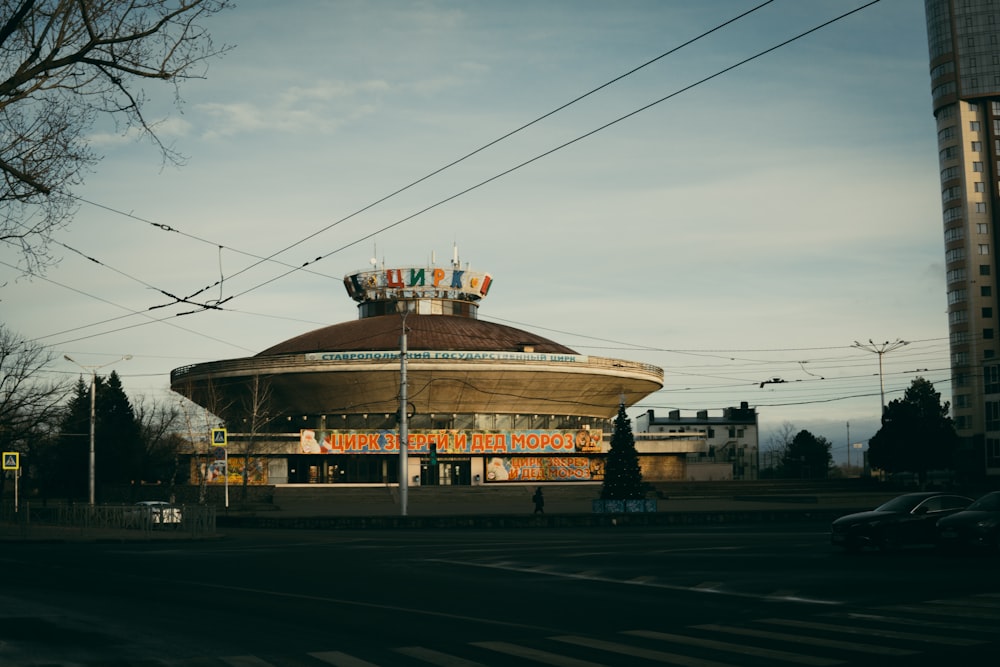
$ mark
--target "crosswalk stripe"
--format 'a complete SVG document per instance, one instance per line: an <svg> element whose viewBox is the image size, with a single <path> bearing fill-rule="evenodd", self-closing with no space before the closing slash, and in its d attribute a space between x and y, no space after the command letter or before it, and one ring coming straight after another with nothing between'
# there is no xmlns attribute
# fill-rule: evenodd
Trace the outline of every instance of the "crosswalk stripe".
<svg viewBox="0 0 1000 667"><path fill-rule="evenodd" d="M394 650L400 653L440 667L486 667L481 663L418 646L394 648Z"/></svg>
<svg viewBox="0 0 1000 667"><path fill-rule="evenodd" d="M809 636L801 636L792 634L713 624L704 624L692 627L704 630L792 642L845 650L883 655L892 655L896 656L913 655L917 651L835 640Z"/></svg>
<svg viewBox="0 0 1000 667"><path fill-rule="evenodd" d="M374 664L339 651L327 651L325 652L313 652L306 654L323 662L334 665L337 667L379 667Z"/></svg>
<svg viewBox="0 0 1000 667"><path fill-rule="evenodd" d="M919 633L904 632L871 628L805 621L792 619L768 618L770 619L759 619L757 622L800 628L829 631L847 634L852 634L942 644L957 646L969 646L986 643L980 640L958 638Z"/></svg>
<svg viewBox="0 0 1000 667"><path fill-rule="evenodd" d="M680 665L687 667L732 667L731 665L710 660L670 653L585 637L577 636L556 636L549 638L553 640L639 658Z"/></svg>
<svg viewBox="0 0 1000 667"><path fill-rule="evenodd" d="M561 667L607 667L600 663L596 663L551 653L528 647L524 647L504 642L493 641L489 642L475 642L471 645L518 657Z"/></svg>
<svg viewBox="0 0 1000 667"><path fill-rule="evenodd" d="M966 618L986 620L987 619L1000 619L1000 610L996 613L986 613L982 610L970 610L966 608L958 607L935 606L927 605L892 605L878 608L890 611L901 611L926 615L954 617L959 618Z"/></svg>
<svg viewBox="0 0 1000 667"><path fill-rule="evenodd" d="M271 663L265 661L255 656L251 656L231 656L218 658L223 662L232 667L274 667Z"/></svg>
<svg viewBox="0 0 1000 667"><path fill-rule="evenodd" d="M747 645L666 633L656 631L634 630L622 632L623 634L701 647L747 655L818 667L826 667L841 664L845 661L778 650L755 647Z"/></svg>
<svg viewBox="0 0 1000 667"><path fill-rule="evenodd" d="M985 599L981 599L977 597L968 597L970 598L932 600L928 601L930 604L952 606L965 606L988 609L1000 609L1000 600Z"/></svg>
<svg viewBox="0 0 1000 667"><path fill-rule="evenodd" d="M845 612L839 612L825 615L829 617L847 620L884 623L888 624L903 625L909 627L923 627L940 630L948 630L973 634L987 634L995 637L997 630L995 624L985 625L971 625L967 622L959 623L921 618L917 619L909 617L893 616L878 614L861 614Z"/></svg>

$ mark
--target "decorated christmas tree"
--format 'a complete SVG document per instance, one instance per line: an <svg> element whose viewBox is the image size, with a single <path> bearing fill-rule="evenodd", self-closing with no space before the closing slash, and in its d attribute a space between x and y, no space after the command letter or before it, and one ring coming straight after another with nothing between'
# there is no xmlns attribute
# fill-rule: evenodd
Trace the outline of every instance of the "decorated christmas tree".
<svg viewBox="0 0 1000 667"><path fill-rule="evenodd" d="M605 468L605 474L601 492L601 500L621 500L644 499L642 477L630 421L625 412L625 406L622 402L615 420L610 449Z"/></svg>

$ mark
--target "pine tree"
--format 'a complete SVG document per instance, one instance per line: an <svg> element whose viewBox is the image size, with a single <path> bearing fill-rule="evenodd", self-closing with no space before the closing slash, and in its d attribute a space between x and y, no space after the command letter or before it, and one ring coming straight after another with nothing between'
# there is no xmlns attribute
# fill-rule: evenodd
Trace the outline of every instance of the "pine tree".
<svg viewBox="0 0 1000 667"><path fill-rule="evenodd" d="M142 447L140 430L132 404L124 390L120 378L113 370L107 380L98 376L97 391L97 444L96 449L97 459L96 474L98 486L107 485L125 485L141 482L142 454Z"/></svg>
<svg viewBox="0 0 1000 667"><path fill-rule="evenodd" d="M59 428L60 434L46 461L42 464L45 468L42 474L44 478L43 487L47 495L78 500L86 499L88 494L88 475L90 412L90 386L81 376L66 407Z"/></svg>
<svg viewBox="0 0 1000 667"><path fill-rule="evenodd" d="M643 499L644 495L641 472L630 421L625 412L625 404L621 402L615 421L610 450L605 468L605 474L601 492L601 500L620 500Z"/></svg>
<svg viewBox="0 0 1000 667"><path fill-rule="evenodd" d="M958 440L952 420L948 415L950 404L947 400L942 404L940 393L935 390L932 383L921 377L917 377L906 390L902 399L893 400L886 407L884 424L869 442L869 460L872 466L889 473L902 472L916 472L922 485L926 482L927 472L936 468L950 468L954 463Z"/></svg>

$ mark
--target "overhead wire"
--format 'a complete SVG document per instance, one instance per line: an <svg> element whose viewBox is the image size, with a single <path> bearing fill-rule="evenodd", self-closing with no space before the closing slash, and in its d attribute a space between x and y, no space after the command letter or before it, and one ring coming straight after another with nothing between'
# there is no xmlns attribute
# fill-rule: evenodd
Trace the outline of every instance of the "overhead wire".
<svg viewBox="0 0 1000 667"><path fill-rule="evenodd" d="M779 49L880 2L882 0L872 0L867 3L809 29L708 76L704 77L673 92L554 147L414 212L357 239L302 264L302 268L316 263L374 237L502 178L529 165L607 129L688 91ZM228 299L238 298L286 277L299 270L298 268L287 271L230 296Z"/></svg>
<svg viewBox="0 0 1000 667"><path fill-rule="evenodd" d="M374 236L474 190L562 149L597 133L686 91L713 79L816 31L879 2L878 0L873 1L844 13L839 16L754 55L657 100L607 123L572 140L559 145L511 168L495 175L419 211L378 230L351 243L340 247L330 252L300 266L285 265L291 270L229 297L225 301L241 296L275 281L296 271L302 270L320 260L366 240ZM448 168L525 128L547 117L573 103L601 89L676 50L672 51L662 55L601 86L550 112L457 160L421 178L341 220L336 222L265 258L257 257L259 261L229 276L230 278L273 258L343 221L364 211ZM707 352L664 350L642 346L633 346L626 349L646 349L652 351L665 351L680 354L690 354L696 356L712 356ZM167 225L144 221L165 231L182 233ZM213 286L221 285L225 278L220 269L220 279L215 284L193 293L191 296L196 295ZM695 39L711 33L736 19L732 19ZM766 2L749 11L755 11L771 2ZM194 236L190 237L203 242L209 242ZM231 249L227 246L216 244L220 249L224 248ZM87 201L87 203L108 208L102 205ZM755 359L753 363L765 363ZM219 302L224 301L220 293ZM746 16L747 12L738 17ZM171 298L178 298L171 294ZM695 40L689 40L688 44Z"/></svg>
<svg viewBox="0 0 1000 667"><path fill-rule="evenodd" d="M68 193L72 197L82 202L149 225L160 230L181 235L200 242L217 246L220 254L220 276L217 281L185 296L181 297L165 290L146 285L175 300L171 303L150 307L154 309L184 303L201 307L206 310L219 310L224 303L247 292L224 298L221 291L223 283L277 257L328 230L361 214L505 140L664 58L724 28L772 3L775 0L767 0L755 6L582 94L464 155L359 209L268 256L263 257L250 253L185 232L168 224L160 223L99 203ZM257 261L227 276L221 271L221 253L225 249L257 259ZM216 286L220 287L220 296L214 302L201 304L190 301L196 296ZM278 262L291 269L279 278L304 269L324 256L298 266ZM92 261L100 262L82 253L78 253ZM371 234L350 245L367 240ZM308 271L324 277L333 278L325 274ZM274 282L275 278L263 284Z"/></svg>

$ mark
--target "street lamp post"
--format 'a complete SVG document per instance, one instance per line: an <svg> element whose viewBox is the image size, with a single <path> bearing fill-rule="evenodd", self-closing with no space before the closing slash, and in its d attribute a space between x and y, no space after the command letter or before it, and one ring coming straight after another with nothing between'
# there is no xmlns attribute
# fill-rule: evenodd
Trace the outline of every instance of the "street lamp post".
<svg viewBox="0 0 1000 667"><path fill-rule="evenodd" d="M883 356L888 353L909 344L909 342L898 339L892 342L886 341L880 344L876 344L869 338L868 345L855 341L853 347L877 354L878 354L880 386L881 410L881 423L885 424L885 398L883 368Z"/></svg>
<svg viewBox="0 0 1000 667"><path fill-rule="evenodd" d="M400 350L400 387L399 426L399 480L400 512L401 516L407 516L408 512L408 417L407 413L408 403L407 391L408 387L407 378L407 338L406 317L408 313L408 304L404 301L400 301L395 304L401 316L401 335L399 340Z"/></svg>
<svg viewBox="0 0 1000 667"><path fill-rule="evenodd" d="M95 506L95 469L96 465L95 444L96 400L96 371L119 361L132 359L132 355L126 355L119 359L102 365L92 366L85 366L76 361L68 355L64 355L64 359L78 365L82 370L91 372L90 395L89 453L89 506Z"/></svg>

